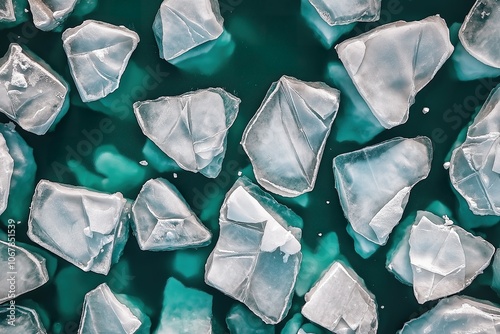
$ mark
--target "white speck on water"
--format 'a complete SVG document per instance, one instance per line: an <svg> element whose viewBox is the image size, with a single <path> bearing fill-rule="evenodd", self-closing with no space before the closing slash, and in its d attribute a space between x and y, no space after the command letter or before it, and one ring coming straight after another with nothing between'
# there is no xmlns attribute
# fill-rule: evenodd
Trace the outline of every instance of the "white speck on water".
<svg viewBox="0 0 500 334"><path fill-rule="evenodd" d="M422 110L423 115L424 114L427 114L430 110L428 107L424 107Z"/></svg>
<svg viewBox="0 0 500 334"><path fill-rule="evenodd" d="M176 178L178 177L177 173L173 173L173 177Z"/></svg>
<svg viewBox="0 0 500 334"><path fill-rule="evenodd" d="M143 160L138 163L143 166L148 166L148 162L145 160Z"/></svg>
<svg viewBox="0 0 500 334"><path fill-rule="evenodd" d="M321 237L323 235L320 231L320 233L318 233L318 236Z"/></svg>
<svg viewBox="0 0 500 334"><path fill-rule="evenodd" d="M237 175L240 176L243 174L242 171L238 171Z"/></svg>
<svg viewBox="0 0 500 334"><path fill-rule="evenodd" d="M446 170L448 170L450 166L450 162L446 162L443 164L443 168Z"/></svg>
<svg viewBox="0 0 500 334"><path fill-rule="evenodd" d="M329 202L327 199L326 204L330 204L330 200Z"/></svg>

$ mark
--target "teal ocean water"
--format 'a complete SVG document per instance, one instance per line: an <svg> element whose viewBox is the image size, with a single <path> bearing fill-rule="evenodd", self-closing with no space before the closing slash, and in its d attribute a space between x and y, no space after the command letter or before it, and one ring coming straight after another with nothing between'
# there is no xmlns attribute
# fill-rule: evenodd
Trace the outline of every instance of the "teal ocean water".
<svg viewBox="0 0 500 334"><path fill-rule="evenodd" d="M122 87L103 101L84 105L76 92L62 47L61 32L41 32L28 23L0 32L0 54L5 53L10 42L18 41L27 46L67 80L72 86L70 110L53 132L38 136L19 130L34 151L38 167L37 178L78 185L79 181L68 167L68 161L78 161L91 171L95 151L102 145L113 144L121 154L137 164L144 159L142 148L146 141L132 113L131 104L135 101L180 94L200 88L221 87L242 99L238 117L229 132L227 151L221 174L214 180L186 171L159 173L149 166L141 166L144 179L132 186L116 186L127 198L134 199L145 179L163 176L176 186L202 220L215 233L212 245L203 249L179 252L149 252L140 250L132 235L121 260L107 277L81 271L61 259L58 265L59 281L53 281L32 292L18 298L17 303L32 299L46 310L51 323L59 323L59 333L76 333L84 294L106 280L114 291L141 298L155 328L159 320L164 286L168 277L175 276L189 286L204 290L214 296L213 310L217 321L224 327L224 318L234 301L203 283L203 265L216 240L218 232L218 212L225 193L238 177L238 172L253 178L249 161L239 144L245 126L257 110L271 84L285 74L306 81L323 81L332 84L326 74L328 62L339 60L335 51L325 49L300 16L300 0L220 0L221 10L233 53L225 59L224 50L209 57L200 70L205 72L220 61L220 67L210 75L192 69L200 64L190 64L188 70L182 70L159 58L157 45L151 28L160 0L108 0L100 2L97 9L85 17L125 26L137 32L141 39L122 80ZM462 82L453 78L452 61L448 61L429 84L417 96L408 123L383 132L365 144L337 141L335 125L327 142L314 191L295 199L275 198L292 209L304 219L303 242L314 249L323 234L333 231L338 235L341 253L364 280L368 289L375 294L379 308L379 333L395 333L408 320L430 309L435 303L417 304L411 288L400 283L385 268L385 258L394 238L366 261L355 253L353 239L345 232L347 223L340 206L332 172L332 159L338 155L397 136L412 137L423 134L433 140L434 158L429 178L414 186L404 217L424 208L433 201L440 200L457 214L458 204L450 186L448 173L442 166L458 134L468 123L475 109L482 105L489 92L500 80L490 79ZM361 23L341 40L369 30L380 24L401 20L418 20L437 13L448 23L461 22L475 1L383 0L381 19L378 23ZM489 286L492 274L490 268L465 290L464 294L496 302L500 299ZM476 230L496 247L500 244L500 226ZM280 328L303 305L303 298L295 297L289 316L275 328ZM17 240L31 243L25 235L26 221L17 230ZM65 25L71 27L80 24L82 19L70 18ZM429 107L430 113L422 113L423 107ZM181 265L184 275L176 271ZM106 114L91 109L104 109ZM191 260L197 257L204 261Z"/></svg>

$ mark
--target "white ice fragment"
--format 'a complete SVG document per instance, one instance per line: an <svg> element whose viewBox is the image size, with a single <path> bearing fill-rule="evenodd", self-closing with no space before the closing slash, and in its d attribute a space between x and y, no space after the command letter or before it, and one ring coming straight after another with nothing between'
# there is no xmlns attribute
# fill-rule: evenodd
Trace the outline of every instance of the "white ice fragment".
<svg viewBox="0 0 500 334"><path fill-rule="evenodd" d="M331 26L336 25L343 25L355 22L364 22L377 21L380 17L381 0L334 0L336 1L328 0L309 0L310 4L316 9L318 13L325 22Z"/></svg>
<svg viewBox="0 0 500 334"><path fill-rule="evenodd" d="M13 0L2 0L4 1L0 1L0 22L14 22L16 21L14 5Z"/></svg>
<svg viewBox="0 0 500 334"><path fill-rule="evenodd" d="M39 29L45 31L49 31L58 27L72 12L78 0L28 0L31 12L33 15L33 24Z"/></svg>
<svg viewBox="0 0 500 334"><path fill-rule="evenodd" d="M9 153L9 149L5 140L5 139L0 132L0 215L6 210L8 203L9 196L10 192L11 180L14 168L14 161Z"/></svg>
<svg viewBox="0 0 500 334"><path fill-rule="evenodd" d="M47 332L43 325L41 320L37 312L33 309L19 305L17 302L14 309L15 317L12 323L9 323L9 315L12 315L12 307L8 304L0 305L0 317L2 320L0 323L0 333L19 334L25 334L29 333L40 334L46 334Z"/></svg>

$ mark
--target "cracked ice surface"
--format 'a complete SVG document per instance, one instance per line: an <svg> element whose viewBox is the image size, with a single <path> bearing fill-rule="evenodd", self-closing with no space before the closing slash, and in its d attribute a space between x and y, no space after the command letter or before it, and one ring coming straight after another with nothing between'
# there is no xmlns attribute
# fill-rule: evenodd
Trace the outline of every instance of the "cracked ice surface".
<svg viewBox="0 0 500 334"><path fill-rule="evenodd" d="M488 98L470 126L464 143L453 151L450 162L450 177L452 185L467 202L471 211L477 215L495 215L500 216L500 193L496 190L500 185L500 85L493 89Z"/></svg>
<svg viewBox="0 0 500 334"><path fill-rule="evenodd" d="M352 269L345 266L340 262L334 262L313 287L305 296L305 304L302 309L302 314L311 321L324 327L330 331L337 333L346 333L373 334L377 332L378 323L377 312L377 307L375 301L375 296L368 291L363 281Z"/></svg>
<svg viewBox="0 0 500 334"><path fill-rule="evenodd" d="M420 304L459 292L466 288L489 264L496 249L491 244L480 237L474 236L460 227L453 224L447 217L441 218L429 212L418 211L414 224L397 246L396 250L389 260L387 267L401 280L405 283L413 285L414 295Z"/></svg>
<svg viewBox="0 0 500 334"><path fill-rule="evenodd" d="M106 194L88 190L84 188L64 185L41 179L36 188L31 205L31 210L28 225L28 236L33 241L85 271L91 271L106 275L113 263L117 262L128 237L128 206L127 202L120 193Z"/></svg>
<svg viewBox="0 0 500 334"><path fill-rule="evenodd" d="M337 0L333 1L329 0L309 0L310 4L315 8L323 20L331 26L336 25L343 25L359 21L362 22L377 21L380 16L381 0Z"/></svg>
<svg viewBox="0 0 500 334"><path fill-rule="evenodd" d="M273 83L259 109L247 126L243 135L242 144L252 163L257 180L265 189L283 196L297 196L313 189L325 144L338 109L340 92L320 82L304 82L288 76L282 76L278 82Z"/></svg>
<svg viewBox="0 0 500 334"><path fill-rule="evenodd" d="M426 86L453 52L453 47L449 38L449 32L445 21L438 16L432 16L420 21L407 22L399 21L381 26L366 33L342 42L336 46L337 53L358 90L372 111L374 115L385 128L391 128L406 122L408 118L409 107L414 103L415 96L422 88Z"/></svg>
<svg viewBox="0 0 500 334"><path fill-rule="evenodd" d="M500 326L500 308L488 301L484 301L465 296L454 296L442 300L433 308L419 317L408 322L404 326L398 333L401 334L443 333L497 333Z"/></svg>
<svg viewBox="0 0 500 334"><path fill-rule="evenodd" d="M400 221L411 190L415 184L426 178L430 170L432 158L432 143L428 137L418 137L410 139L398 137L379 144L355 151L339 155L333 160L333 164L336 186L344 213L357 237L377 245L384 245L387 241L392 230Z"/></svg>
<svg viewBox="0 0 500 334"><path fill-rule="evenodd" d="M496 68L500 68L500 60L498 56L500 49L500 1L496 0L477 0L460 28L459 35L460 40L465 49L474 57L485 64Z"/></svg>
<svg viewBox="0 0 500 334"><path fill-rule="evenodd" d="M9 148L4 137L0 132L0 214L2 214L7 208L10 191L11 181L13 173L14 167L14 161L9 152Z"/></svg>
<svg viewBox="0 0 500 334"><path fill-rule="evenodd" d="M9 318L8 315L11 314L9 309L9 305L6 304L0 307L0 333L19 334L25 334L29 333L38 334L45 334L47 333L37 312L33 309L16 304L15 309L15 327L8 323Z"/></svg>
<svg viewBox="0 0 500 334"><path fill-rule="evenodd" d="M13 0L2 0L4 1L0 1L0 22L15 22L16 18L15 16L15 12L13 2Z"/></svg>
<svg viewBox="0 0 500 334"><path fill-rule="evenodd" d="M68 108L68 84L42 60L16 43L11 43L5 57L0 59L0 111L17 123L25 130L40 135L45 134L65 113Z"/></svg>
<svg viewBox="0 0 500 334"><path fill-rule="evenodd" d="M30 6L30 10L33 16L33 24L39 29L45 31L49 31L54 29L60 25L72 12L78 0L28 0Z"/></svg>
<svg viewBox="0 0 500 334"><path fill-rule="evenodd" d="M179 96L168 97L161 97L155 100L144 101L134 103L134 112L143 133L182 168L192 172L199 172L207 177L214 178L220 173L226 148L227 132L235 120L237 115L240 99L219 88L210 88L186 93Z"/></svg>
<svg viewBox="0 0 500 334"><path fill-rule="evenodd" d="M211 233L201 222L188 205L177 189L171 183L164 179L160 178L150 180L145 183L132 207L132 214L133 228L137 238L139 245L142 250L151 250L155 251L168 250L172 250L191 247L198 247L208 245L211 240Z"/></svg>
<svg viewBox="0 0 500 334"><path fill-rule="evenodd" d="M295 226L301 224L301 219L290 210L278 203L271 197L245 178L240 178L228 192L220 212L220 235L217 243L206 264L205 282L233 298L243 303L253 312L268 324L275 324L281 321L286 315L290 307L301 260L300 229L288 225Z"/></svg>
<svg viewBox="0 0 500 334"><path fill-rule="evenodd" d="M70 71L83 102L89 102L101 99L117 89L122 75L134 50L139 42L139 35L123 26L117 26L95 20L86 20L79 26L65 30L62 36L64 50L68 59Z"/></svg>
<svg viewBox="0 0 500 334"><path fill-rule="evenodd" d="M156 15L153 25L153 29L160 52L160 57L168 61L181 55L197 46L209 41L217 39L223 33L223 19L220 13L219 4L217 0L203 0L199 1L194 5L189 3L184 0L164 0L161 5Z"/></svg>

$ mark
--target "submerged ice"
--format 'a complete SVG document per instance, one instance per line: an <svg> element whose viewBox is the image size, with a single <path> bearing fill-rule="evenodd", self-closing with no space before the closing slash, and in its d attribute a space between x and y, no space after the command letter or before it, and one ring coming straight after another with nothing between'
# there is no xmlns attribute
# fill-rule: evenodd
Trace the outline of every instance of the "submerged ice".
<svg viewBox="0 0 500 334"><path fill-rule="evenodd" d="M243 135L242 144L252 163L257 180L265 189L283 196L296 196L312 190L314 186L325 144L338 109L340 92L320 82L306 82L287 76L282 76L278 82L273 83L259 109L247 126Z"/></svg>

